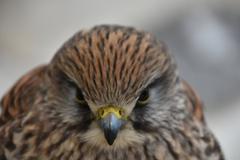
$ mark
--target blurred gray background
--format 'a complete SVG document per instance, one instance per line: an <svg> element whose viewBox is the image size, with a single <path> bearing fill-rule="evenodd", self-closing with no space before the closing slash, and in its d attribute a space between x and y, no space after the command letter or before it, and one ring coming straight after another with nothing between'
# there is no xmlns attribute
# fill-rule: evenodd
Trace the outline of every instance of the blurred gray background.
<svg viewBox="0 0 240 160"><path fill-rule="evenodd" d="M178 63L181 75L198 91L205 103L205 108L206 118L210 127L216 135L220 142L228 160L240 160L240 154L239 150L240 120L240 52L240 0L214 0L208 1L194 0L150 0L152 1L128 0L115 1L107 0L96 1L90 0L86 1L58 0L46 1L48 0L0 0L0 95L1 97L18 78L32 68L40 64L49 62L51 58L59 47L71 36L80 29L92 27L97 24L118 24L134 26L151 32L156 35L159 39L165 41L174 55Z"/></svg>

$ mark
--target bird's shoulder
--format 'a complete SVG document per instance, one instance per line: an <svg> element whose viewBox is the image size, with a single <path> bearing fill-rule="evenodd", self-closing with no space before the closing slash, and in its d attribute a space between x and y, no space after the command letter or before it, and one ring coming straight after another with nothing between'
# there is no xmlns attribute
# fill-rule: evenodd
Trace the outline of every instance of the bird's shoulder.
<svg viewBox="0 0 240 160"><path fill-rule="evenodd" d="M6 123L15 119L20 116L24 115L24 114L29 112L30 108L42 102L46 93L46 81L47 65L42 65L30 71L21 77L3 97L1 100L1 105L0 122L0 126L5 124Z"/></svg>

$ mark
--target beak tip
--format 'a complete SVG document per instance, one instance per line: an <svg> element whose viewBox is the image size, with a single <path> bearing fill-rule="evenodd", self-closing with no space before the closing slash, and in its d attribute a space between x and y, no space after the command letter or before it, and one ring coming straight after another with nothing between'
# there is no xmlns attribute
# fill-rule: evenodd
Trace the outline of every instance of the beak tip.
<svg viewBox="0 0 240 160"><path fill-rule="evenodd" d="M112 134L114 133L107 131L104 132L104 133L106 140L109 145L112 145L114 142L117 136L117 133Z"/></svg>
<svg viewBox="0 0 240 160"><path fill-rule="evenodd" d="M113 145L114 141L108 141L107 139L107 141L109 145Z"/></svg>

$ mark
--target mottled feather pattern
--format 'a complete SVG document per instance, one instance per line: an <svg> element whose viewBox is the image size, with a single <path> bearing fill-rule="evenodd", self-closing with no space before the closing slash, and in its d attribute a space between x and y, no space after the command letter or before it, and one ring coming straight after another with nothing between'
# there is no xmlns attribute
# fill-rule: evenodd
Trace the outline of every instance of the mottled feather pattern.
<svg viewBox="0 0 240 160"><path fill-rule="evenodd" d="M0 159L15 160L43 160L109 160L113 159L118 160L201 160L223 160L224 158L219 145L204 119L203 106L200 99L190 85L179 76L175 62L165 45L149 33L137 30L135 28L113 25L101 25L88 30L78 32L59 49L49 64L37 68L24 75L5 95L1 100L2 111L0 118ZM96 119L96 111L101 107L110 104L120 107L125 111L128 118L126 123L120 130L116 139L112 145L108 144ZM149 100L145 106L138 106L139 95L147 90L149 94ZM76 101L76 95L81 91L87 103L82 104Z"/></svg>
<svg viewBox="0 0 240 160"><path fill-rule="evenodd" d="M43 101L44 95L47 89L47 87L44 83L44 79L46 68L46 66L40 66L30 72L24 76L14 85L10 91L6 93L1 102L2 110L1 116L0 119L0 125L6 122L7 121L14 119L17 117L22 115L23 113L28 112L29 108L36 103L37 104ZM35 91L38 90L38 92Z"/></svg>

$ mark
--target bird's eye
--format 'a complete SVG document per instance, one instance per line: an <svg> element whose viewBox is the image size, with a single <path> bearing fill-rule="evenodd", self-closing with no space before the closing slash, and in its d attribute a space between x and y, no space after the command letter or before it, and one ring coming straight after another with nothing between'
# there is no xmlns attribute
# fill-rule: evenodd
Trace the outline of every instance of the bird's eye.
<svg viewBox="0 0 240 160"><path fill-rule="evenodd" d="M86 102L84 98L83 93L82 94L81 90L78 89L77 93L75 94L77 94L76 97L76 101L80 104L86 104Z"/></svg>
<svg viewBox="0 0 240 160"><path fill-rule="evenodd" d="M138 104L140 105L144 105L148 103L149 99L149 94L148 90L144 90L141 94L138 99Z"/></svg>

